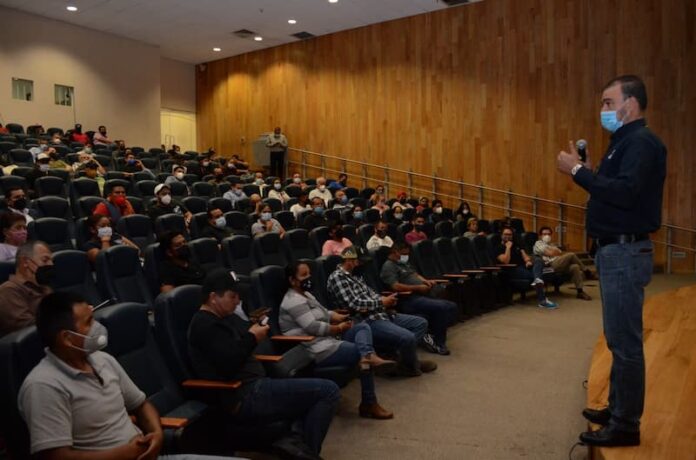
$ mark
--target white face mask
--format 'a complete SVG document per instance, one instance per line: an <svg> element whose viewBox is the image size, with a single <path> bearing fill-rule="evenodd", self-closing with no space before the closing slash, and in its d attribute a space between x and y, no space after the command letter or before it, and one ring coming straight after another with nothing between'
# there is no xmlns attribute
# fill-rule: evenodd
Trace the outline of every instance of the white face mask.
<svg viewBox="0 0 696 460"><path fill-rule="evenodd" d="M171 195L167 194L165 195L163 195L160 199L161 203L165 205L165 206L170 204L172 199Z"/></svg>
<svg viewBox="0 0 696 460"><path fill-rule="evenodd" d="M50 165L48 164L39 164L39 170L43 172L47 172L50 168Z"/></svg>
<svg viewBox="0 0 696 460"><path fill-rule="evenodd" d="M433 212L437 214L441 214L442 213L442 209L441 207L437 207L433 209Z"/></svg>
<svg viewBox="0 0 696 460"><path fill-rule="evenodd" d="M275 182L274 187L276 190L280 190L282 186L280 183L276 183Z"/></svg>
<svg viewBox="0 0 696 460"><path fill-rule="evenodd" d="M224 228L226 225L226 218L223 216L222 216L215 219L215 226L218 228Z"/></svg>
<svg viewBox="0 0 696 460"><path fill-rule="evenodd" d="M542 241L547 244L551 242L551 235L543 235L541 238Z"/></svg>
<svg viewBox="0 0 696 460"><path fill-rule="evenodd" d="M293 180L293 182L297 184L301 183L301 178L299 177L294 177Z"/></svg>
<svg viewBox="0 0 696 460"><path fill-rule="evenodd" d="M110 237L111 237L113 233L112 228L107 226L108 227L101 227L97 229L97 235L99 238Z"/></svg>
<svg viewBox="0 0 696 460"><path fill-rule="evenodd" d="M184 173L182 172L177 172L176 174L175 172L175 177L180 180L182 180L184 177Z"/></svg>
<svg viewBox="0 0 696 460"><path fill-rule="evenodd" d="M324 185L319 185L318 188L319 191L323 192L326 188L326 186Z"/></svg>
<svg viewBox="0 0 696 460"><path fill-rule="evenodd" d="M400 255L400 262L404 263L408 263L409 259L409 255Z"/></svg>

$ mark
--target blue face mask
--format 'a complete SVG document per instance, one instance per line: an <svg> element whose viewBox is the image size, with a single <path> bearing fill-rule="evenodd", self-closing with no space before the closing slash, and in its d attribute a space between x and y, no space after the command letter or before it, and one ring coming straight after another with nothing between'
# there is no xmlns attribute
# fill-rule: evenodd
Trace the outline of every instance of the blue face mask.
<svg viewBox="0 0 696 460"><path fill-rule="evenodd" d="M316 207L314 209L315 214L322 216L324 213L324 208L320 206Z"/></svg>
<svg viewBox="0 0 696 460"><path fill-rule="evenodd" d="M602 111L600 115L601 119L601 123L603 128L612 133L618 130L623 125L623 121L619 120L617 115L617 111Z"/></svg>
<svg viewBox="0 0 696 460"><path fill-rule="evenodd" d="M363 218L363 214L362 211L357 211L353 213L353 216L354 218L359 220Z"/></svg>

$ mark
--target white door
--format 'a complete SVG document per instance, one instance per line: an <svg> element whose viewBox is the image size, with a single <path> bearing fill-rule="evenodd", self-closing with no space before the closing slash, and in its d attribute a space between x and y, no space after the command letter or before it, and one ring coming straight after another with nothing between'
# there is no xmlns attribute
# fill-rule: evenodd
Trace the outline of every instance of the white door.
<svg viewBox="0 0 696 460"><path fill-rule="evenodd" d="M196 113L179 111L161 108L161 136L162 142L168 149L174 144L179 145L182 152L187 151L195 151L197 143L196 134Z"/></svg>

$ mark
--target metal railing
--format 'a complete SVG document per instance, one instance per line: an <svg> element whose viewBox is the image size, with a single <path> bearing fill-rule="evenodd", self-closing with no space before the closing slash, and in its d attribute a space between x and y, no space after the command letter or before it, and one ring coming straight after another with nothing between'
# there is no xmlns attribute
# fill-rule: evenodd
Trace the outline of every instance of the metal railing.
<svg viewBox="0 0 696 460"><path fill-rule="evenodd" d="M584 206L522 193L452 179L434 176L392 167L387 164L380 165L298 148L289 148L286 169L293 165L299 167L303 177L307 177L308 169L318 170L320 175L325 176L329 173L338 174L349 171L349 166L353 166L360 170L360 174L350 173L351 178L362 180L362 188L368 187L368 182L376 182L384 185L386 196L394 196L389 192L391 188L407 189L409 193L430 194L432 198L447 199L460 202L465 200L478 206L478 215L483 216L486 209L503 211L504 215L517 217L526 216L532 219L532 228L537 229L539 220L557 222L559 244L563 245L568 226L581 231L583 250L587 251L588 239L584 219L586 210ZM672 270L674 249L694 254L694 272L696 272L696 248L693 243L696 238L696 229L667 224L663 224L661 230L665 232L665 239L653 239L654 244L664 246L665 256L665 272L669 274ZM675 243L677 232L690 237L691 247ZM540 205L557 209L554 215L547 215L539 212ZM569 210L581 213L582 219L572 220L567 217ZM515 204L520 200L527 200L530 204L530 210L525 210ZM459 192L455 195L448 190L443 192L443 184L456 188ZM405 178L405 184L392 179L395 174ZM422 185L414 185L414 180L419 180L431 185L427 188ZM502 204L493 199L496 194L503 197ZM370 175L370 169L379 170L378 174ZM327 166L331 161L339 167ZM468 191L470 195L476 198L466 197Z"/></svg>

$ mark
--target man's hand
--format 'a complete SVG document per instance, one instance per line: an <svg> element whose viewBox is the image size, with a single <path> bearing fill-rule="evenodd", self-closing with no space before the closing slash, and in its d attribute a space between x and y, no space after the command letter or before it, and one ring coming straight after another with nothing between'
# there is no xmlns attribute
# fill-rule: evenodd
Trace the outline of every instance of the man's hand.
<svg viewBox="0 0 696 460"><path fill-rule="evenodd" d="M266 338L270 327L268 325L264 326L257 324L253 324L249 329L250 333L255 336L257 343L260 342Z"/></svg>
<svg viewBox="0 0 696 460"><path fill-rule="evenodd" d="M586 163L582 162L573 141L569 141L569 152L563 151L560 152L557 158L557 167L560 172L570 175L572 169L575 165L580 164L589 169L592 169L591 164L589 150L586 149Z"/></svg>
<svg viewBox="0 0 696 460"><path fill-rule="evenodd" d="M349 320L349 315L345 314L334 313L333 315L332 322L336 323L337 324Z"/></svg>
<svg viewBox="0 0 696 460"><path fill-rule="evenodd" d="M422 284L418 286L413 286L417 288L418 288L417 291L418 292L425 295L429 294L431 287L430 282L426 282L426 284Z"/></svg>
<svg viewBox="0 0 696 460"><path fill-rule="evenodd" d="M163 441L163 437L161 433L149 433L140 440L141 447L143 445L146 449L138 458L138 460L155 460L158 456L162 446Z"/></svg>
<svg viewBox="0 0 696 460"><path fill-rule="evenodd" d="M386 308L396 305L397 301L397 294L395 293L388 296L383 296L381 299L384 306Z"/></svg>
<svg viewBox="0 0 696 460"><path fill-rule="evenodd" d="M513 245L513 242L511 241L506 241L505 244L505 248L507 249L511 249Z"/></svg>
<svg viewBox="0 0 696 460"><path fill-rule="evenodd" d="M528 268L532 267L533 266L533 262L530 260L526 260L525 263L525 267Z"/></svg>
<svg viewBox="0 0 696 460"><path fill-rule="evenodd" d="M150 441L145 436L141 435L135 435L129 442L127 446L129 455L128 458L136 458L140 459L142 455L143 455L147 452L150 445Z"/></svg>

